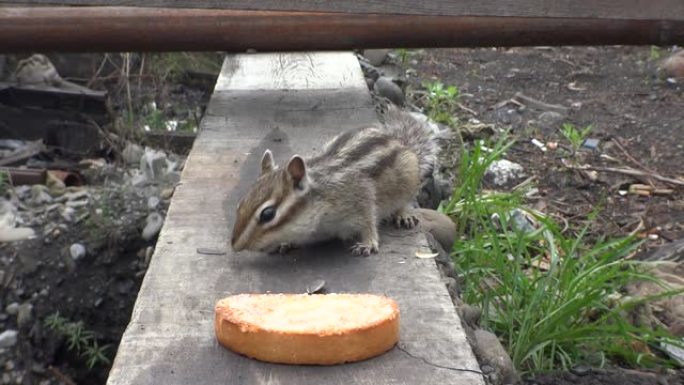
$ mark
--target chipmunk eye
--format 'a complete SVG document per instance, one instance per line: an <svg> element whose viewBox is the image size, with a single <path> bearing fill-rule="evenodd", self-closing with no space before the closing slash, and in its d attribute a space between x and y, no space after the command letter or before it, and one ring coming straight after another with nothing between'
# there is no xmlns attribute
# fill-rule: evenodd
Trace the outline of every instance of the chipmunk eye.
<svg viewBox="0 0 684 385"><path fill-rule="evenodd" d="M265 223L271 221L275 216L276 212L276 208L273 206L268 206L261 211L259 219L259 223Z"/></svg>

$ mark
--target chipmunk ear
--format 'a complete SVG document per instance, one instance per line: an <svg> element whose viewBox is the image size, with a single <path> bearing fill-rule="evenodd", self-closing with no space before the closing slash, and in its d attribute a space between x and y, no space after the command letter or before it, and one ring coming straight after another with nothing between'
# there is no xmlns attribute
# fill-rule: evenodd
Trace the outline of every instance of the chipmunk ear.
<svg viewBox="0 0 684 385"><path fill-rule="evenodd" d="M294 187L297 189L304 189L306 185L306 166L303 158L298 155L292 156L287 165L287 171L294 183Z"/></svg>
<svg viewBox="0 0 684 385"><path fill-rule="evenodd" d="M275 163L274 162L272 152L268 149L266 149L262 157L261 164L261 173L262 175L273 171L276 167Z"/></svg>

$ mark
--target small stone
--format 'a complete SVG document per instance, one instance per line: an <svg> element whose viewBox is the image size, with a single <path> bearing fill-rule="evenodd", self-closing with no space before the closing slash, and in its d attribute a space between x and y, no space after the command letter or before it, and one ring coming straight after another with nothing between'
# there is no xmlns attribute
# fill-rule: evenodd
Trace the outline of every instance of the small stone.
<svg viewBox="0 0 684 385"><path fill-rule="evenodd" d="M94 307L98 307L103 303L104 299L102 297L98 297L94 302Z"/></svg>
<svg viewBox="0 0 684 385"><path fill-rule="evenodd" d="M10 384L11 382L11 377L9 373L3 373L2 380L3 384Z"/></svg>
<svg viewBox="0 0 684 385"><path fill-rule="evenodd" d="M664 77L675 79L684 79L684 50L681 50L676 53L665 59L661 64L659 68Z"/></svg>
<svg viewBox="0 0 684 385"><path fill-rule="evenodd" d="M148 215L146 219L146 224L142 232L142 238L145 240L150 240L158 234L161 229L163 225L164 219L162 215L156 212L155 212Z"/></svg>
<svg viewBox="0 0 684 385"><path fill-rule="evenodd" d="M160 180L164 175L168 166L165 153L150 148L146 148L144 153L140 159L140 169L147 180Z"/></svg>
<svg viewBox="0 0 684 385"><path fill-rule="evenodd" d="M495 368L489 365L485 365L487 364L481 366L481 371L485 374L489 374L495 371Z"/></svg>
<svg viewBox="0 0 684 385"><path fill-rule="evenodd" d="M66 190L66 186L63 180L59 179L54 173L47 171L46 185L48 188L50 195L56 197L60 196L64 194Z"/></svg>
<svg viewBox="0 0 684 385"><path fill-rule="evenodd" d="M591 373L591 368L588 367L583 365L579 365L570 369L570 372L578 376L585 376Z"/></svg>
<svg viewBox="0 0 684 385"><path fill-rule="evenodd" d="M19 311L20 305L19 303L15 302L8 304L5 309L5 312L10 315L17 315Z"/></svg>
<svg viewBox="0 0 684 385"><path fill-rule="evenodd" d="M446 251L450 252L455 241L456 237L456 226L452 219L446 215L438 211L422 208L417 208L415 211L419 218L419 225L422 230L430 233L442 247Z"/></svg>
<svg viewBox="0 0 684 385"><path fill-rule="evenodd" d="M473 350L481 363L494 367L503 384L518 383L519 377L514 367L510 357L498 339L496 335L486 330L478 329L473 334Z"/></svg>
<svg viewBox="0 0 684 385"><path fill-rule="evenodd" d="M76 261L86 256L86 247L79 243L75 243L70 246L69 251L71 256L74 261Z"/></svg>
<svg viewBox="0 0 684 385"><path fill-rule="evenodd" d="M160 199L159 198L155 196L150 196L152 197L149 197L147 202L147 206L149 210L156 210L159 205L160 201Z"/></svg>
<svg viewBox="0 0 684 385"><path fill-rule="evenodd" d="M161 199L166 200L170 199L173 196L174 192L174 188L166 188L161 191L160 196Z"/></svg>
<svg viewBox="0 0 684 385"><path fill-rule="evenodd" d="M33 308L33 305L29 303L25 303L20 306L17 316L17 323L20 329L22 329L30 325L33 320L33 316L32 312Z"/></svg>
<svg viewBox="0 0 684 385"><path fill-rule="evenodd" d="M134 143L128 142L125 147L121 154L123 160L126 164L131 165L138 163L143 155L144 151L142 147Z"/></svg>
<svg viewBox="0 0 684 385"><path fill-rule="evenodd" d="M561 124L565 118L563 114L553 111L545 111L540 114L537 119L537 123L540 129L546 132L552 132L560 127Z"/></svg>
<svg viewBox="0 0 684 385"><path fill-rule="evenodd" d="M525 171L521 165L501 158L500 160L494 161L485 172L485 178L490 180L495 186L505 186L518 179L525 177Z"/></svg>
<svg viewBox="0 0 684 385"><path fill-rule="evenodd" d="M31 188L31 196L29 200L32 205L37 206L50 203L54 200L50 194L49 194L47 186L41 185L33 185Z"/></svg>
<svg viewBox="0 0 684 385"><path fill-rule="evenodd" d="M76 210L72 207L66 206L62 209L61 213L61 217L67 222L73 222L75 218Z"/></svg>
<svg viewBox="0 0 684 385"><path fill-rule="evenodd" d="M391 49L368 49L363 51L363 56L368 60L371 65L376 66L380 66L384 62L388 55Z"/></svg>
<svg viewBox="0 0 684 385"><path fill-rule="evenodd" d="M8 348L13 346L17 343L18 337L18 331L9 329L10 330L6 330L0 334L0 348Z"/></svg>
<svg viewBox="0 0 684 385"><path fill-rule="evenodd" d="M405 98L402 89L389 78L384 76L380 76L376 81L374 85L374 91L378 94L390 100L394 104L398 106L403 106Z"/></svg>
<svg viewBox="0 0 684 385"><path fill-rule="evenodd" d="M10 371L12 371L13 370L15 366L13 361L12 360L8 360L5 364L5 370Z"/></svg>

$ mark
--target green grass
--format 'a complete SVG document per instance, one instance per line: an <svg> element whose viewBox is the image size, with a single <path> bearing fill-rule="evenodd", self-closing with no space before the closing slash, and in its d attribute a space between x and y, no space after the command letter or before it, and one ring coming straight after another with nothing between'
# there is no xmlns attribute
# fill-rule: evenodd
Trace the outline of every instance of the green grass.
<svg viewBox="0 0 684 385"><path fill-rule="evenodd" d="M581 146L593 128L590 124L582 129L576 128L573 124L569 123L563 124L561 132L565 138L569 141L574 151L578 151Z"/></svg>
<svg viewBox="0 0 684 385"><path fill-rule="evenodd" d="M452 126L456 123L454 118L458 105L460 95L459 90L455 85L451 85L445 86L442 82L436 81L423 83L423 87L426 89L425 104L426 111L429 117L436 122Z"/></svg>
<svg viewBox="0 0 684 385"><path fill-rule="evenodd" d="M44 325L59 336L66 339L68 349L77 353L84 359L88 368L91 369L100 364L110 364L110 360L105 353L111 345L100 346L96 340L94 332L86 329L82 321L76 322L72 322L62 316L57 312L45 318Z"/></svg>
<svg viewBox="0 0 684 385"><path fill-rule="evenodd" d="M11 186L10 179L8 171L2 170L0 170L0 197L4 197L8 190Z"/></svg>
<svg viewBox="0 0 684 385"><path fill-rule="evenodd" d="M463 301L483 308L482 326L497 334L506 347L517 369L523 373L569 368L579 363L599 365L607 360L634 366L666 365L668 361L659 356L631 348L635 346L656 346L659 341L670 338L664 331L637 327L629 323L625 314L642 302L612 299L630 282L637 280L657 281L643 269L640 262L624 258L639 247L640 241L630 237L589 241L587 235L588 225L576 233L561 230L553 220L523 206L523 190L506 193L484 193L481 189L483 175L488 166L500 157L513 142L505 137L488 146L492 151L484 151L484 143L478 142L463 154L461 166L461 180L449 202L439 208L456 220L461 235L453 247L452 255L463 283L462 290ZM520 215L513 215L516 209L527 216L534 225L525 230L520 225ZM674 291L663 295L675 295Z"/></svg>

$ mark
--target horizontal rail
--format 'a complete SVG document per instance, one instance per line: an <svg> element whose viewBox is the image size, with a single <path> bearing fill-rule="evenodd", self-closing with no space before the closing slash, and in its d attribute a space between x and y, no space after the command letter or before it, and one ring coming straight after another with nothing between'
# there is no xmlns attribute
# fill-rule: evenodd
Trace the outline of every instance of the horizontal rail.
<svg viewBox="0 0 684 385"><path fill-rule="evenodd" d="M422 16L406 15L216 10L124 7L0 7L0 52L62 51L67 52L157 51L220 51L239 52L251 49L261 51L345 50L359 48L412 48L565 45L667 45L684 43L684 20L641 20L525 17Z"/></svg>

